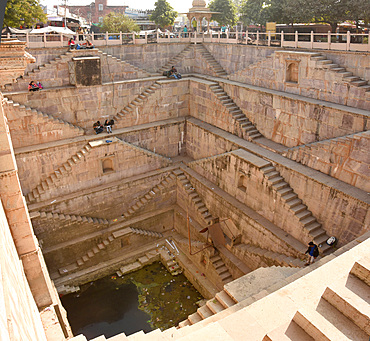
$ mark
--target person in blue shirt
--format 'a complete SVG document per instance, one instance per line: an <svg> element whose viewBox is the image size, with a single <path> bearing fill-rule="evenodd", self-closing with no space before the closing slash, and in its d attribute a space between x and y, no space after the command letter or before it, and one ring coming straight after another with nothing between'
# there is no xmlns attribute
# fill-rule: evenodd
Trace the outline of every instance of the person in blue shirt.
<svg viewBox="0 0 370 341"><path fill-rule="evenodd" d="M309 259L308 257L307 263L304 264L307 266L313 263L314 263L315 259L318 257L319 253L319 251L318 246L311 241L310 243L309 241L307 252L306 250L305 254L308 254Z"/></svg>

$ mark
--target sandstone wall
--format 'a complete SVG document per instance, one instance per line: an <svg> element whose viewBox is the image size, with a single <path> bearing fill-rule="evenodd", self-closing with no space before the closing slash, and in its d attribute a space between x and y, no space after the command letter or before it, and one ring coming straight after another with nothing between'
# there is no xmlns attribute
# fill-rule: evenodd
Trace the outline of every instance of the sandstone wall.
<svg viewBox="0 0 370 341"><path fill-rule="evenodd" d="M45 335L38 310L23 270L22 262L19 259L1 201L0 202L0 239L1 237L0 250L1 280L2 287L0 299L0 340L35 340L46 341Z"/></svg>
<svg viewBox="0 0 370 341"><path fill-rule="evenodd" d="M313 100L306 100L292 96L260 91L226 82L223 85L224 89L245 114L255 125L258 130L267 138L284 145L290 147L342 136L368 130L370 122L368 112L361 110L327 105L327 106Z"/></svg>
<svg viewBox="0 0 370 341"><path fill-rule="evenodd" d="M21 106L10 102L6 102L5 111L11 134L13 146L15 148L51 142L53 141L70 138L83 135L84 131L66 122L62 122L52 118L53 117L37 112L36 110L32 110L28 107Z"/></svg>
<svg viewBox="0 0 370 341"><path fill-rule="evenodd" d="M367 132L351 135L330 140L290 149L284 155L291 159L313 168L365 191L370 193L370 176L369 178L370 159L368 151L370 150L370 134L368 130Z"/></svg>
<svg viewBox="0 0 370 341"><path fill-rule="evenodd" d="M370 107L370 99L366 94L366 88L357 87L345 81L340 73L333 71L314 59L316 54L309 52L285 51L275 51L275 53L266 58L244 68L229 76L229 79L266 88L297 94L308 97L368 110ZM297 65L297 69L291 72L289 71L288 66L292 63ZM370 64L369 59L364 56L365 63ZM355 71L353 75L358 75Z"/></svg>
<svg viewBox="0 0 370 341"><path fill-rule="evenodd" d="M64 88L45 90L31 93L27 92L10 95L7 96L15 102L26 105L30 107L84 128L93 132L92 127L93 123L98 120L104 122L105 118L114 116L138 96L143 91L154 82L147 79L147 81L126 82L79 88ZM188 80L182 80L177 82L170 82L162 84L160 89L150 96L144 104L120 121L117 120L115 128L119 127L123 127L152 122L169 118L188 115Z"/></svg>

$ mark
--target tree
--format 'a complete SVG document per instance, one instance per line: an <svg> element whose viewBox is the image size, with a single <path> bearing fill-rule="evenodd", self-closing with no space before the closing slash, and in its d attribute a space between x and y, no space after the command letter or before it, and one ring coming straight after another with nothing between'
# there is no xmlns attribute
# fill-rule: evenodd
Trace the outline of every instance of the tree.
<svg viewBox="0 0 370 341"><path fill-rule="evenodd" d="M3 26L13 27L28 26L32 26L39 22L46 22L47 18L42 8L39 3L39 0L8 0L5 10L4 22Z"/></svg>
<svg viewBox="0 0 370 341"><path fill-rule="evenodd" d="M151 15L150 20L154 21L156 24L163 28L168 26L172 26L178 14L166 0L158 0L155 4L155 8Z"/></svg>
<svg viewBox="0 0 370 341"><path fill-rule="evenodd" d="M218 12L221 14L214 14L212 15L212 19L216 21L220 24L223 25L227 25L234 26L237 20L236 11L236 7L232 0L212 0L209 5L209 9L214 12Z"/></svg>
<svg viewBox="0 0 370 341"><path fill-rule="evenodd" d="M140 29L136 22L124 14L111 12L110 13L103 17L103 21L101 25L101 28L103 32L109 32L113 33L124 32L136 32L140 31Z"/></svg>
<svg viewBox="0 0 370 341"><path fill-rule="evenodd" d="M252 24L261 25L261 26L266 24L267 19L267 15L268 13L266 3L264 0L245 0L242 4L240 9L241 15L241 19L244 23L248 25Z"/></svg>

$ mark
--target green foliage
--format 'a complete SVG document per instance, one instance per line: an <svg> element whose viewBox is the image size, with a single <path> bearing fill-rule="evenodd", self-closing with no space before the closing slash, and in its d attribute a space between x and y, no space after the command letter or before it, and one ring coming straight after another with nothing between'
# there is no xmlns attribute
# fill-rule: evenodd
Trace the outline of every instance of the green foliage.
<svg viewBox="0 0 370 341"><path fill-rule="evenodd" d="M29 26L34 25L39 22L46 22L47 18L40 5L38 0L8 0L5 10L4 22L4 26L12 27Z"/></svg>
<svg viewBox="0 0 370 341"><path fill-rule="evenodd" d="M103 17L103 21L101 25L101 30L104 32L116 33L121 32L127 33L130 32L136 32L140 31L140 29L136 22L124 14L111 12L110 13Z"/></svg>
<svg viewBox="0 0 370 341"><path fill-rule="evenodd" d="M172 26L178 14L166 0L158 0L155 4L155 8L150 18L153 21L162 28L164 28L168 26Z"/></svg>
<svg viewBox="0 0 370 341"><path fill-rule="evenodd" d="M236 7L232 0L212 0L209 5L209 9L214 12L220 12L220 14L216 14L212 15L212 19L218 22L219 24L223 25L227 25L234 26L237 20L236 11Z"/></svg>
<svg viewBox="0 0 370 341"><path fill-rule="evenodd" d="M248 25L252 24L259 25L265 25L266 21L269 21L267 17L268 15L268 6L264 0L244 0L241 6L240 11L241 15L241 19L244 23Z"/></svg>

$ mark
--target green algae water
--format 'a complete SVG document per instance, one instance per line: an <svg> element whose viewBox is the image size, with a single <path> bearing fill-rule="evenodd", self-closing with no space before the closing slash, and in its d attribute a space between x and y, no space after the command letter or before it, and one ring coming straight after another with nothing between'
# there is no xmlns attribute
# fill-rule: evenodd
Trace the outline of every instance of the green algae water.
<svg viewBox="0 0 370 341"><path fill-rule="evenodd" d="M89 340L103 334L107 338L123 332L128 336L142 329L145 333L158 328L164 330L176 325L198 309L196 302L203 298L183 274L172 276L162 264L158 262L147 266L140 270L126 275L121 278L111 275L82 286L80 292L66 295L61 298L63 305L67 311L69 321L74 335L84 334Z"/></svg>

